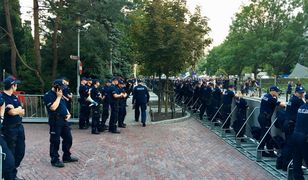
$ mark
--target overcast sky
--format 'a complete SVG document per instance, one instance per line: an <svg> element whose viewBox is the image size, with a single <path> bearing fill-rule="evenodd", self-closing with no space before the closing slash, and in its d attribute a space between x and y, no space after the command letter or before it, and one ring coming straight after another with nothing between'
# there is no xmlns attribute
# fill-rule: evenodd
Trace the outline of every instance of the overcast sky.
<svg viewBox="0 0 308 180"><path fill-rule="evenodd" d="M189 11L193 11L196 6L196 5L200 5L202 10L202 14L208 17L209 19L209 25L212 30L210 34L210 37L214 39L212 46L214 46L218 45L223 42L228 33L229 27L232 21L232 18L237 11L238 11L240 7L243 3L249 1L247 0L187 0L187 4ZM22 6L21 12L22 12L24 16L23 18L27 18L28 19L33 17L30 15L25 15L26 12L31 10L33 0L20 0L21 8Z"/></svg>
<svg viewBox="0 0 308 180"><path fill-rule="evenodd" d="M213 38L213 42L212 46L216 46L220 44L221 44L228 34L229 28L232 22L232 18L239 9L242 4L248 1L246 0L187 0L187 4L189 11L193 11L197 4L201 6L202 13L203 15L208 17L209 19L209 25L212 30L210 33L210 37Z"/></svg>

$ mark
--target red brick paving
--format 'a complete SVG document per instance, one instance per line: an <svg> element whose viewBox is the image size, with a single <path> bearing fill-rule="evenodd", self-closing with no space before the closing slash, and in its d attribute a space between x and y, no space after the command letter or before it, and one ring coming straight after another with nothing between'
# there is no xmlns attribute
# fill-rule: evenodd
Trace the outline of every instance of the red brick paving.
<svg viewBox="0 0 308 180"><path fill-rule="evenodd" d="M95 179L163 179L240 179L246 180L253 179L275 179L260 167L227 144L195 120L187 120L187 121L171 124L148 125L146 128L136 125L123 129L121 134L116 135L105 132L99 135L91 135L89 130L79 130L74 125L72 131L74 140L72 150L72 154L79 158L79 162L66 164L65 168L55 168L50 165L49 150L48 124L25 124L26 134L26 154L19 171L19 175L27 179L46 179L61 180L78 179L82 180Z"/></svg>

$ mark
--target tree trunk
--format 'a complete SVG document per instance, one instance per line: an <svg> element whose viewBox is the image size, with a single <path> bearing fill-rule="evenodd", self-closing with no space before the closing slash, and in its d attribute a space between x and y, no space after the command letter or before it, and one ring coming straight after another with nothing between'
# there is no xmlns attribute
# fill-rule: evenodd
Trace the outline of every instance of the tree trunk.
<svg viewBox="0 0 308 180"><path fill-rule="evenodd" d="M39 30L39 11L38 0L33 0L33 9L34 27L34 46L35 56L36 68L39 73L41 73L41 62L40 47Z"/></svg>
<svg viewBox="0 0 308 180"><path fill-rule="evenodd" d="M168 76L166 76L165 89L164 87L165 91L165 113L168 113L168 105L169 95L168 92L169 94L168 88L169 84L168 83Z"/></svg>
<svg viewBox="0 0 308 180"><path fill-rule="evenodd" d="M9 42L11 49L11 67L12 75L16 77L17 77L16 60L16 50L14 38L14 35L12 27L10 13L10 9L8 0L4 0L4 9L6 21L7 28L7 32L9 35Z"/></svg>
<svg viewBox="0 0 308 180"><path fill-rule="evenodd" d="M52 41L52 47L53 57L52 74L52 79L55 79L57 74L58 57L58 50L57 46L58 40L58 32L60 21L60 17L59 13L57 13L54 25L54 29ZM58 9L62 8L63 4L63 0L60 0Z"/></svg>
<svg viewBox="0 0 308 180"><path fill-rule="evenodd" d="M36 69L36 75L39 80L41 84L41 88L40 90L43 94L45 83L41 75L42 74L41 67L41 58L40 49L39 24L39 9L38 0L33 0L33 9L34 27L34 51L35 55Z"/></svg>
<svg viewBox="0 0 308 180"><path fill-rule="evenodd" d="M162 94L161 96L162 92L161 94L162 89L161 74L159 74L158 89L158 95L157 93L158 97L158 114L162 113L161 112L161 104Z"/></svg>

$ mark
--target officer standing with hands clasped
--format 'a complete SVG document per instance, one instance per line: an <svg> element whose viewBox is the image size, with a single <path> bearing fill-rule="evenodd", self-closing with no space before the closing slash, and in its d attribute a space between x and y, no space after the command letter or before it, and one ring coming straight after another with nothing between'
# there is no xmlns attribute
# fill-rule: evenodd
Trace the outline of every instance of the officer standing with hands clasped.
<svg viewBox="0 0 308 180"><path fill-rule="evenodd" d="M79 160L76 158L71 156L70 149L72 145L72 138L71 129L68 121L71 116L66 106L65 100L64 100L62 91L64 87L63 81L62 79L58 79L53 82L53 86L51 90L47 92L44 96L44 102L46 106L48 113L49 118L48 121L50 128L50 152L51 162L52 166L59 167L64 167L64 163L75 162ZM58 154L60 143L60 136L63 140L62 143L63 159L62 157L63 162L59 158L59 154Z"/></svg>
<svg viewBox="0 0 308 180"><path fill-rule="evenodd" d="M25 135L24 128L22 124L22 117L25 113L25 111L22 107L18 99L13 93L17 91L17 85L21 82L11 75L4 80L4 91L2 97L5 103L5 110L3 122L3 127L2 129L5 140L15 159L15 165L13 175L15 179L21 179L17 177L17 169L20 165L21 161L22 161L25 154Z"/></svg>
<svg viewBox="0 0 308 180"><path fill-rule="evenodd" d="M135 105L133 106L135 109L135 121L138 122L139 120L140 110L141 108L141 121L144 128L146 125L146 110L147 104L149 101L149 97L150 99L149 93L146 87L141 84L142 83L139 79L138 81L138 85L133 89L133 96L132 103Z"/></svg>
<svg viewBox="0 0 308 180"><path fill-rule="evenodd" d="M2 176L4 179L5 180L11 180L15 179L14 177L14 173L13 173L15 166L15 161L12 153L8 147L6 141L5 141L1 131L2 126L2 122L4 118L5 107L4 98L3 100L2 95L0 92L0 121L1 119L0 128L0 145L4 154L5 154L5 159L3 155L1 155L2 157Z"/></svg>
<svg viewBox="0 0 308 180"><path fill-rule="evenodd" d="M117 124L119 116L119 101L123 96L123 95L120 91L118 87L118 83L119 83L117 78L113 78L111 87L111 91L112 97L110 107L111 105L111 114L109 124L109 132L118 134L121 132L117 130Z"/></svg>
<svg viewBox="0 0 308 180"><path fill-rule="evenodd" d="M297 118L296 119L294 132L292 136L293 146L294 144L293 161L293 176L295 180L304 180L303 173L301 166L302 166L302 161L304 160L307 165L308 163L308 150L307 152L308 146L308 92L306 92L305 99L305 104L301 106L298 110Z"/></svg>

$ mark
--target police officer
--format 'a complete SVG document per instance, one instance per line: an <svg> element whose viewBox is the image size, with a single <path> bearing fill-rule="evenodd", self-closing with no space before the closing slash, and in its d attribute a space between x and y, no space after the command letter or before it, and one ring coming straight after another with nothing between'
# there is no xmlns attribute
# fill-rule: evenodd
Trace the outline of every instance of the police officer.
<svg viewBox="0 0 308 180"><path fill-rule="evenodd" d="M91 106L92 108L92 121L91 126L92 130L91 133L94 134L100 134L99 127L100 129L100 107L99 104ZM94 79L92 84L93 84L91 88L91 98L96 102L102 102L103 98L103 97L99 91L98 87L99 89L100 84L99 80L95 79Z"/></svg>
<svg viewBox="0 0 308 180"><path fill-rule="evenodd" d="M107 80L105 84L101 90L101 94L104 96L103 103L102 120L100 126L99 131L102 131L101 132L108 129L108 125L107 127L106 122L109 117L109 109L112 98L111 89L111 80Z"/></svg>
<svg viewBox="0 0 308 180"><path fill-rule="evenodd" d="M241 92L240 91L236 94L235 99L235 104L237 108L236 111L236 119L233 123L233 128L236 133L237 134L240 130L241 126L242 127L246 120L246 115L248 107L246 100L243 98L241 97L243 96ZM239 134L238 137L244 137L245 131L245 127L244 127ZM241 141L246 141L243 139L241 139Z"/></svg>
<svg viewBox="0 0 308 180"><path fill-rule="evenodd" d="M86 100L88 97L90 93L90 90L88 86L87 85L87 78L83 77L80 84L79 91L80 98L79 99L80 106L79 123L79 129L86 129L88 128L86 124L88 118L90 114L90 110L89 105L90 103Z"/></svg>
<svg viewBox="0 0 308 180"><path fill-rule="evenodd" d="M21 104L18 99L13 93L17 91L17 84L21 82L17 80L12 76L10 76L4 80L4 91L2 95L3 98L6 105L3 123L3 134L9 148L14 156L15 160L14 177L16 177L17 173L17 169L19 166L25 154L25 135L24 128L22 124L22 117L26 111L22 108Z"/></svg>
<svg viewBox="0 0 308 180"><path fill-rule="evenodd" d="M297 118L296 119L294 132L292 136L292 140L294 145L293 162L293 176L295 180L304 180L303 173L301 166L302 166L302 161L304 160L307 165L308 163L308 113L308 92L306 92L305 99L305 104L302 105L298 110Z"/></svg>
<svg viewBox="0 0 308 180"><path fill-rule="evenodd" d="M113 78L111 88L112 99L111 100L111 114L109 124L109 132L114 133L120 134L119 133L121 132L117 130L117 125L119 113L119 101L123 96L120 91L118 87L118 80L117 78Z"/></svg>
<svg viewBox="0 0 308 180"><path fill-rule="evenodd" d="M289 99L289 97L292 93L292 91L293 81L289 81L287 86L286 97L286 103Z"/></svg>
<svg viewBox="0 0 308 180"><path fill-rule="evenodd" d="M118 85L120 92L123 96L124 97L120 98L119 103L119 110L118 127L121 128L126 128L126 124L124 122L125 118L127 111L126 113L126 108L127 102L126 104L127 99L127 95L128 96L126 92L125 84L123 80L119 80L119 84Z"/></svg>
<svg viewBox="0 0 308 180"><path fill-rule="evenodd" d="M5 180L11 180L15 179L14 175L15 161L14 157L11 151L8 147L6 141L5 141L1 131L3 119L4 119L5 105L3 97L2 99L2 95L0 92L0 121L1 119L0 128L0 145L4 154L5 154L5 159L3 155L1 155L2 159L2 176L4 179ZM18 179L17 177L16 179Z"/></svg>
<svg viewBox="0 0 308 180"><path fill-rule="evenodd" d="M71 116L66 106L65 101L63 97L63 91L64 85L62 79L58 79L53 82L53 86L51 90L47 92L44 96L44 102L46 106L48 113L49 118L48 121L50 128L50 152L51 162L52 166L62 168L60 167L64 167L64 163L75 162L79 160L75 157L71 156L70 149L72 145L72 138L71 129L68 121ZM62 149L63 153L62 162L59 158L59 154L58 154L60 143L60 136L62 139Z"/></svg>
<svg viewBox="0 0 308 180"><path fill-rule="evenodd" d="M215 86L215 87L212 94L212 102L211 106L213 107L213 111L214 113L218 111L219 107L221 106L222 98L221 84L219 83L218 82ZM216 118L215 116L215 121L219 119L221 119L220 113L217 113Z"/></svg>
<svg viewBox="0 0 308 180"><path fill-rule="evenodd" d="M135 121L137 122L139 121L140 111L141 109L141 121L144 128L146 125L146 112L147 104L149 101L149 97L150 99L149 93L147 87L143 86L141 80L138 80L138 84L137 85L133 90L133 98L132 102L135 109Z"/></svg>
<svg viewBox="0 0 308 180"><path fill-rule="evenodd" d="M65 100L67 108L69 111L70 113L71 111L71 106L73 95L71 92L70 88L69 87L69 80L64 78L63 81L63 82L65 86L63 90L63 97Z"/></svg>
<svg viewBox="0 0 308 180"><path fill-rule="evenodd" d="M287 167L290 161L291 161L293 148L291 142L291 138L290 138L293 133L296 120L297 113L299 108L304 104L303 100L305 91L304 87L300 86L296 87L294 95L291 97L286 107L286 119L284 122L285 143L284 144L282 148L281 155L277 160L277 162L276 166L278 169L282 168L285 172L287 169Z"/></svg>
<svg viewBox="0 0 308 180"><path fill-rule="evenodd" d="M206 111L208 113L208 107L209 107L211 102L210 100L212 91L209 85L208 86L206 82L203 82L203 86L202 84L200 92L201 104L202 104L200 110L199 116L200 120L203 120L203 116ZM210 117L209 113L208 115L207 113L208 119L209 120L211 120Z"/></svg>
<svg viewBox="0 0 308 180"><path fill-rule="evenodd" d="M261 138L263 137L268 129L271 125L271 118L275 110L276 106L280 106L284 107L286 105L278 100L280 90L279 88L275 86L271 86L269 91L271 91L269 93L265 94L261 100L260 108L260 112L258 117L258 121L260 125L261 129ZM259 149L263 150L265 145L266 145L267 149L273 149L273 144L270 143L270 142L272 138L270 134L267 134L263 142L259 145ZM274 157L276 156L273 151L268 152L262 151L262 155L266 157Z"/></svg>
<svg viewBox="0 0 308 180"><path fill-rule="evenodd" d="M223 129L226 129L227 134L228 133L230 132L229 128L230 128L231 121L231 117L228 118L231 112L231 107L233 99L235 96L234 90L234 86L233 85L229 85L227 90L223 93L223 97L222 102L223 103L222 110L222 119L224 122L227 121L224 126Z"/></svg>

